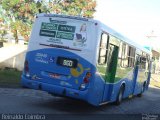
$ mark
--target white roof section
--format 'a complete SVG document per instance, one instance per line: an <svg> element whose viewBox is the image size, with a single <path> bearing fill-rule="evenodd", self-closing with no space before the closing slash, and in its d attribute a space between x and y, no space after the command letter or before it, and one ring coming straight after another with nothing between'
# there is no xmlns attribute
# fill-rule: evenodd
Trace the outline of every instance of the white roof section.
<svg viewBox="0 0 160 120"><path fill-rule="evenodd" d="M55 14L51 14L41 13L36 16L41 17L56 17L60 18L73 19L85 21L89 21L94 23L98 23L99 26L100 24L100 29L101 29L114 36L115 37L116 37L121 40L131 45L132 46L134 46L139 49L146 53L151 54L151 51L150 51L137 43L130 39L124 36L118 32L114 30L108 26L97 20L91 19L92 18L87 18L79 16L71 16L67 15Z"/></svg>
<svg viewBox="0 0 160 120"><path fill-rule="evenodd" d="M91 19L79 16L72 16L59 14L51 14L41 13L36 15L39 17L53 17L64 18L73 19L85 21L93 21L95 20Z"/></svg>

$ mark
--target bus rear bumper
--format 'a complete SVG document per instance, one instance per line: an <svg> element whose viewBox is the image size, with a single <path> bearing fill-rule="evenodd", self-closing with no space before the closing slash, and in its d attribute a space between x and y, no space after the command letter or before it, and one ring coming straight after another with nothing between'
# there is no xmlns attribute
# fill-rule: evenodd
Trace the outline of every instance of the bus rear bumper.
<svg viewBox="0 0 160 120"><path fill-rule="evenodd" d="M51 84L45 83L38 81L31 80L26 78L22 75L21 85L28 88L39 90L45 91L54 95L62 96L65 97L69 97L82 100L87 101L87 98L88 90L86 90L82 91L70 88L68 88L61 86Z"/></svg>

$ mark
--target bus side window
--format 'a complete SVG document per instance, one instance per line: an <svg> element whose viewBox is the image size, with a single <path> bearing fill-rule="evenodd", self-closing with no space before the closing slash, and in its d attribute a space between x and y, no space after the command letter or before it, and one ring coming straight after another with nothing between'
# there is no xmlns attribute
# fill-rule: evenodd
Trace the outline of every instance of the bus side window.
<svg viewBox="0 0 160 120"><path fill-rule="evenodd" d="M121 48L122 50L121 56L122 54L121 59L121 67L134 67L135 59L135 51L136 49L130 46L125 43L123 43L121 47L123 48Z"/></svg>
<svg viewBox="0 0 160 120"><path fill-rule="evenodd" d="M108 42L109 36L107 34L103 33L102 32L100 44L99 51L98 64L106 64L107 60L107 52L108 48L107 50L108 46Z"/></svg>
<svg viewBox="0 0 160 120"><path fill-rule="evenodd" d="M150 59L149 55L147 55L147 59L146 66L146 71L149 71L150 67Z"/></svg>
<svg viewBox="0 0 160 120"><path fill-rule="evenodd" d="M140 60L141 62L140 58L141 59L140 55L136 54L136 59L135 66L140 66Z"/></svg>
<svg viewBox="0 0 160 120"><path fill-rule="evenodd" d="M136 49L130 46L129 45L128 54L128 67L134 67L135 57L135 51Z"/></svg>
<svg viewBox="0 0 160 120"><path fill-rule="evenodd" d="M119 49L120 47L118 58L117 70L116 71L115 81L119 81L121 79L125 78L128 73L132 71L135 63L135 51L136 49L123 42L122 41L120 45ZM132 79L131 77L128 79Z"/></svg>
<svg viewBox="0 0 160 120"><path fill-rule="evenodd" d="M127 53L128 45L124 43L122 45L122 51L121 56L122 54L121 61L121 66L123 67L127 67L128 65Z"/></svg>
<svg viewBox="0 0 160 120"><path fill-rule="evenodd" d="M146 69L147 60L146 55L144 52L141 57L141 69Z"/></svg>

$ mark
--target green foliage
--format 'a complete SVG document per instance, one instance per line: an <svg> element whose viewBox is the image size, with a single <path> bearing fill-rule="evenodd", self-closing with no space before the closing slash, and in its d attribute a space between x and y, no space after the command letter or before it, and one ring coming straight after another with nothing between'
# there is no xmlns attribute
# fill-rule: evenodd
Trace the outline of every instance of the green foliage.
<svg viewBox="0 0 160 120"><path fill-rule="evenodd" d="M7 33L7 31L5 30L0 30L1 40L2 41L4 41L4 37Z"/></svg>
<svg viewBox="0 0 160 120"><path fill-rule="evenodd" d="M6 13L6 17L7 15L10 19L10 24L11 32L12 32L15 39L16 43L18 43L18 34L19 34L24 37L25 40L28 41L30 30L31 32L31 27L34 20L34 17L38 10L37 11L36 2L33 0L2 0L2 4L3 10L4 8L7 12ZM12 13L12 17L11 15Z"/></svg>
<svg viewBox="0 0 160 120"><path fill-rule="evenodd" d="M12 34L13 32L13 36L15 39L15 43L18 43L18 33L19 25L19 21L18 20L14 22L11 22L10 25Z"/></svg>
<svg viewBox="0 0 160 120"><path fill-rule="evenodd" d="M0 85L7 85L11 86L14 85L19 86L20 85L20 81L21 77L20 79L22 72L14 69L0 69Z"/></svg>
<svg viewBox="0 0 160 120"><path fill-rule="evenodd" d="M10 11L12 13L15 18L15 19L24 20L26 19L33 20L33 17L36 12L37 14L36 4L34 0L2 0L2 5L3 9L7 10L5 11Z"/></svg>
<svg viewBox="0 0 160 120"><path fill-rule="evenodd" d="M50 10L51 12L53 11L54 13L58 13L70 15L79 15L85 17L93 17L93 13L95 12L96 2L97 1L91 0L50 0L49 3Z"/></svg>
<svg viewBox="0 0 160 120"><path fill-rule="evenodd" d="M3 41L4 41L4 37L7 33L7 31L5 29L7 26L3 24L4 20L1 16L0 18L0 40Z"/></svg>

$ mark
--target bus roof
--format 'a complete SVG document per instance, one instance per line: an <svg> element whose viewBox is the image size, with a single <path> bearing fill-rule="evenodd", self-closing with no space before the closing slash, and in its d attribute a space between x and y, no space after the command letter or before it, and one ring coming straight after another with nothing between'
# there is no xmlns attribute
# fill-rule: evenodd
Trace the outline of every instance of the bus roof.
<svg viewBox="0 0 160 120"><path fill-rule="evenodd" d="M36 16L41 17L54 17L63 18L72 19L84 21L89 21L91 22L100 24L100 29L101 29L112 35L117 38L129 44L130 45L131 45L143 51L144 52L148 53L146 54L151 54L151 51L150 51L139 44L128 38L124 36L118 32L108 26L104 24L98 20L92 19L93 18L88 18L77 16L73 16L58 14L51 14L41 13Z"/></svg>

